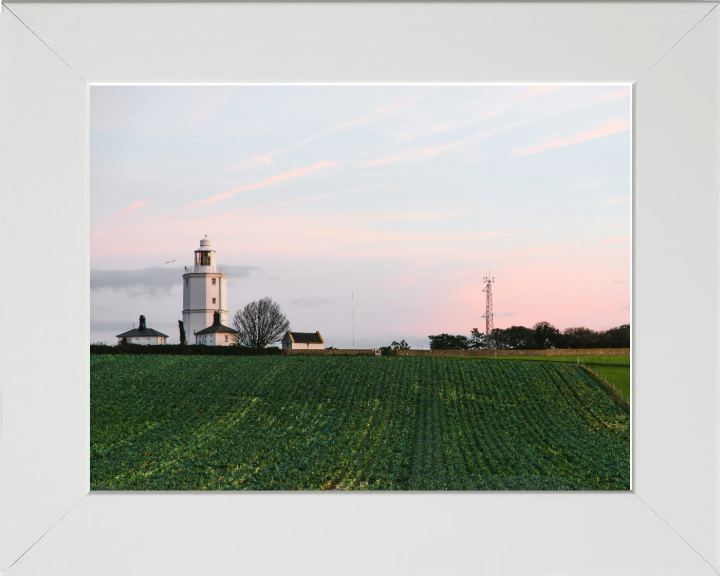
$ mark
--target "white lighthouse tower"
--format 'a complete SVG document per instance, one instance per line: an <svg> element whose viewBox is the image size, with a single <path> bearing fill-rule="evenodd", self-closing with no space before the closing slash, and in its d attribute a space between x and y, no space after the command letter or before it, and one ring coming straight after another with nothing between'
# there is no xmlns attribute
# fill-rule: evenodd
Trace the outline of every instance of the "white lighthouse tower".
<svg viewBox="0 0 720 576"><path fill-rule="evenodd" d="M194 252L194 266L185 266L185 272L183 276L183 322L188 341L195 343L194 333L213 325L214 313L219 311L220 317L220 323L226 326L228 321L227 298L227 276L223 267L217 266L215 250L211 250L211 242L206 236L200 242L200 248Z"/></svg>

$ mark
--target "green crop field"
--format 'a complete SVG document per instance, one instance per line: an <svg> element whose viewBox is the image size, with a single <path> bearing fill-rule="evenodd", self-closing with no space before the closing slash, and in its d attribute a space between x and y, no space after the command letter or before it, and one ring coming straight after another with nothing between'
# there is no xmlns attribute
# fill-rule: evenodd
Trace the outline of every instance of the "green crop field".
<svg viewBox="0 0 720 576"><path fill-rule="evenodd" d="M626 354L624 355L584 355L580 356L568 355L530 355L524 356L520 355L512 356L513 355L503 356L497 355L496 359L524 359L536 361L565 362L578 362L587 364L610 365L616 365L625 366L629 368L630 364L630 356Z"/></svg>
<svg viewBox="0 0 720 576"><path fill-rule="evenodd" d="M594 372L613 385L618 390L619 390L624 398L629 401L630 397L630 355L599 355L571 356L553 355L551 356L498 356L497 359L525 359L537 362L566 362L570 363L578 361L587 366Z"/></svg>
<svg viewBox="0 0 720 576"><path fill-rule="evenodd" d="M590 369L601 377L615 386L621 393L624 398L630 400L630 371L629 367L617 366L602 364L586 364Z"/></svg>
<svg viewBox="0 0 720 576"><path fill-rule="evenodd" d="M342 356L221 356L91 355L91 486L93 490L303 490L342 489L417 490L628 490L630 470L629 415L609 399L584 369L569 363L490 359L470 362L457 358Z"/></svg>

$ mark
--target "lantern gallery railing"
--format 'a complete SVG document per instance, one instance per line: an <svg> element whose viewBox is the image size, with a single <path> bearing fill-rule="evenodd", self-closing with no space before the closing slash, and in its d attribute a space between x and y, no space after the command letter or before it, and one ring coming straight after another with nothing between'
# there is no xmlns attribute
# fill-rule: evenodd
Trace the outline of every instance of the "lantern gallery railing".
<svg viewBox="0 0 720 576"><path fill-rule="evenodd" d="M185 266L185 274L200 273L215 273L226 274L226 267L222 266Z"/></svg>

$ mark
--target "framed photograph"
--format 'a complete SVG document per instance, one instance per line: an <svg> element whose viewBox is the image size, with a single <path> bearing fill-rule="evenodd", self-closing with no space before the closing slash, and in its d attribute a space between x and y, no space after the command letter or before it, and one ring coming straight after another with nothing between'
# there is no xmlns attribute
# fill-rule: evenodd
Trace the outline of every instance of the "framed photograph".
<svg viewBox="0 0 720 576"><path fill-rule="evenodd" d="M390 4L157 3L137 4L11 2L0 11L0 167L1 199L0 319L2 323L2 468L0 472L0 569L9 574L198 574L371 574L375 575L524 574L717 574L720 567L718 468L717 255L719 20L716 3ZM106 234L92 223L99 215L119 225L123 217L152 207L156 197L132 195L133 179L104 166L108 194L133 200L91 209L92 168L104 160L91 140L92 108L101 93L201 85L215 95L224 86L266 86L262 96L275 120L282 111L301 122L300 93L287 105L273 95L283 86L392 87L370 110L381 110L438 86L449 91L490 84L512 88L504 97L515 97L528 87L584 86L592 100L631 90L632 112L610 124L587 120L584 133L558 128L551 139L532 135L512 154L540 159L547 151L625 134L632 139L632 295L632 484L629 490L608 490L597 472L594 488L529 485L434 489L410 484L406 490L281 492L197 491L198 486L168 485L170 492L140 483L122 489L123 470L105 471L108 490L91 490L90 331L93 299L104 293L103 307L120 306L128 294L93 288L98 280L135 269L130 263L105 263L105 275L93 272L92 245L142 244L142 218L131 236ZM215 269L215 247L201 235L181 279L218 283L217 309L183 305L183 323L194 327L195 346L221 343L230 326L226 272ZM263 154L239 158L243 181L233 188L220 178L193 203L204 209L268 178L246 178L265 161ZM353 152L354 162L422 162L425 147L379 150L365 145ZM127 342L155 327L143 318L111 335ZM296 341L287 331L288 355L314 333L324 346L320 328L300 326ZM448 115L416 126L434 135L458 119ZM114 113L114 137L139 120ZM159 160L156 150L125 144L149 164ZM381 215L424 214L404 201ZM167 100L144 124L147 130L173 107ZM482 161L483 150L466 148L463 162ZM178 332L156 327L162 347ZM383 135L406 141L396 126L385 125ZM546 163L549 181L565 168ZM604 164L602 177L614 178L612 165ZM401 284L420 278L397 272ZM527 113L548 114L539 104ZM312 293L296 294L300 306ZM367 477L359 470L355 486ZM447 111L463 105L448 101Z"/></svg>
<svg viewBox="0 0 720 576"><path fill-rule="evenodd" d="M91 490L288 490L454 491L630 490L631 90L629 85L298 84L198 86L95 86L90 90L91 302Z"/></svg>

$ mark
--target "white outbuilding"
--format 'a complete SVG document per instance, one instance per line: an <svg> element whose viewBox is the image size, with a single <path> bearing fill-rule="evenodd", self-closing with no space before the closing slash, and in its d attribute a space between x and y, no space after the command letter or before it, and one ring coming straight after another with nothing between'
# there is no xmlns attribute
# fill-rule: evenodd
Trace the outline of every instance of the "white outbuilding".
<svg viewBox="0 0 720 576"><path fill-rule="evenodd" d="M209 327L195 333L196 339L196 344L227 346L232 345L235 341L235 335L239 332L221 323L221 312L215 312L213 318L213 324Z"/></svg>
<svg viewBox="0 0 720 576"><path fill-rule="evenodd" d="M139 327L123 333L117 336L118 340L118 344L121 344L124 338L129 343L147 345L162 345L166 344L168 336L156 330L146 327L146 320L143 314L139 319Z"/></svg>
<svg viewBox="0 0 720 576"><path fill-rule="evenodd" d="M317 332L311 333L297 332L288 330L282 340L282 349L325 349L324 341L318 330Z"/></svg>

